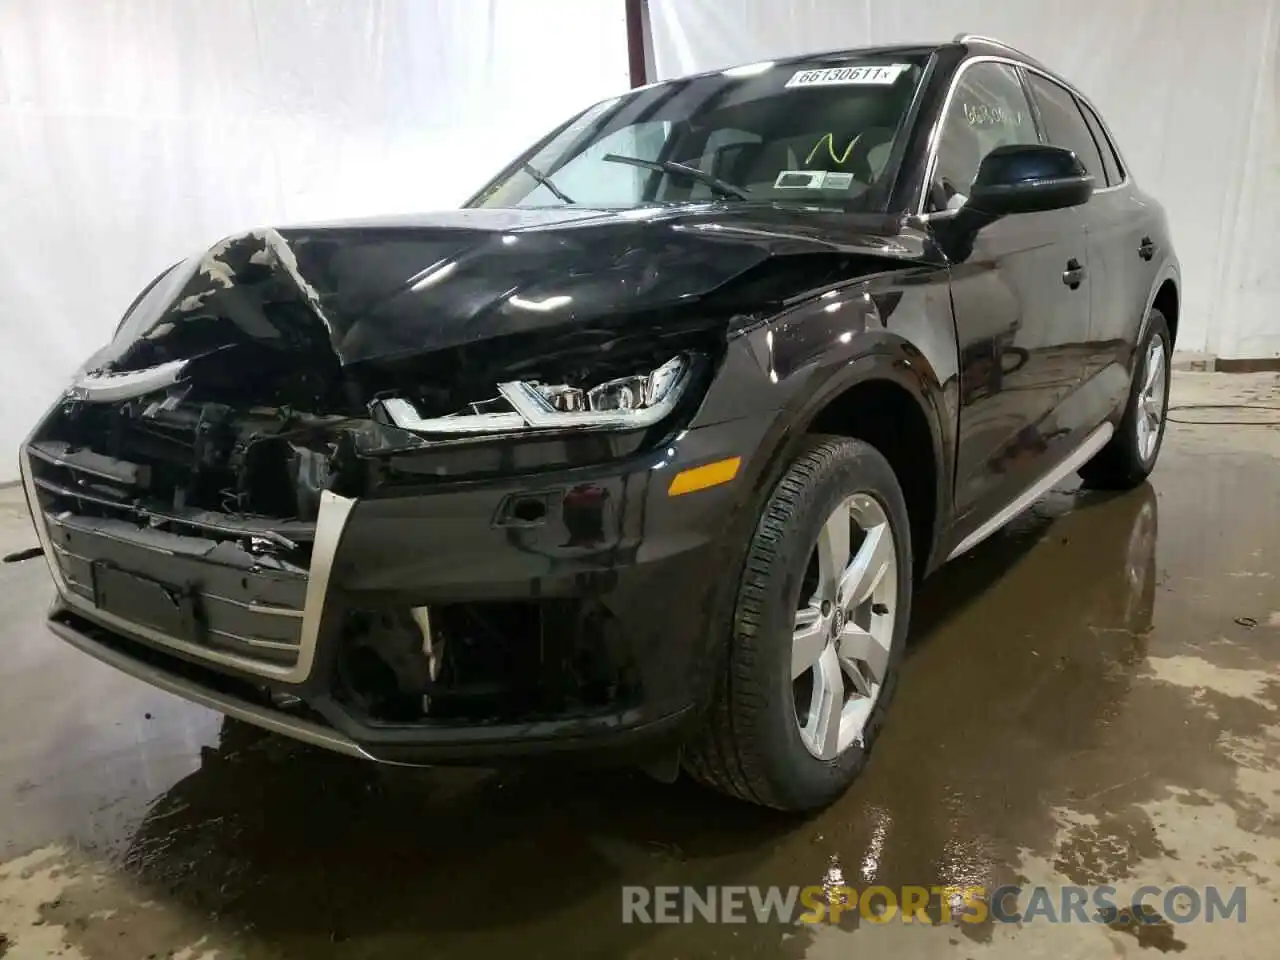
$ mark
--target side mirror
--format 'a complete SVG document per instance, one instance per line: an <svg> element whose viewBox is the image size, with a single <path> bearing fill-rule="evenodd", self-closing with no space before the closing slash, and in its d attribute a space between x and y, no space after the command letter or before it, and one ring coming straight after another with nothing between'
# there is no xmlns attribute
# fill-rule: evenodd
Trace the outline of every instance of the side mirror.
<svg viewBox="0 0 1280 960"><path fill-rule="evenodd" d="M1078 206L1088 202L1094 188L1094 182L1074 152L1063 148L1039 144L1003 146L994 149L983 158L965 206L990 217L1000 217L1011 214L1041 212Z"/></svg>

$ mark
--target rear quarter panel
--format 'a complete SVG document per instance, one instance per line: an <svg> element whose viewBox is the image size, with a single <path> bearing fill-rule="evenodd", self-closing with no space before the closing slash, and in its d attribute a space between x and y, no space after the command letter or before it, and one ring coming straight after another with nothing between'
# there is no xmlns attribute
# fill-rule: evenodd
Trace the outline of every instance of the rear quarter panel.
<svg viewBox="0 0 1280 960"><path fill-rule="evenodd" d="M1144 323L1159 288L1168 278L1179 284L1178 267L1163 206L1130 181L1119 188L1096 193L1090 201L1090 273L1093 286L1088 371L1091 393L1118 415L1126 403L1138 343L1144 334ZM1139 248L1148 237L1156 249L1150 261L1139 256Z"/></svg>

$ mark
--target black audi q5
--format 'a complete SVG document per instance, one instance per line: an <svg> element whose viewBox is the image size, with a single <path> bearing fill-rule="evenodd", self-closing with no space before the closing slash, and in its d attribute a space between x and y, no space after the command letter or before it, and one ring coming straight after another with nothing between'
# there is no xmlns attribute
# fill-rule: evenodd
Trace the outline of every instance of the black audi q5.
<svg viewBox="0 0 1280 960"><path fill-rule="evenodd" d="M21 447L21 472L36 531L57 590L48 625L60 638L125 672L232 717L359 758L405 764L482 763L554 754L690 776L748 801L796 811L831 803L863 768L890 706L918 582L992 533L1070 473L1097 487L1132 488L1151 472L1162 443L1181 283L1164 211L1134 180L1106 123L1086 97L1045 65L999 42L965 35L949 43L852 50L757 63L650 85L590 107L545 136L454 212L252 230L174 265L145 288Z"/></svg>

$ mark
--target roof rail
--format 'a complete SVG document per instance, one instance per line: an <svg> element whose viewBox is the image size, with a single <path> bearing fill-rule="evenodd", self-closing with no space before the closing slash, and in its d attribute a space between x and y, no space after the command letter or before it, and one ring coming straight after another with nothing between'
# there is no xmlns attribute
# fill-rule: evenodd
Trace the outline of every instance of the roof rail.
<svg viewBox="0 0 1280 960"><path fill-rule="evenodd" d="M1003 48L1031 60L1036 60L1025 52L1008 43L992 37L962 32L954 37L952 42L956 43L979 42L985 43Z"/></svg>

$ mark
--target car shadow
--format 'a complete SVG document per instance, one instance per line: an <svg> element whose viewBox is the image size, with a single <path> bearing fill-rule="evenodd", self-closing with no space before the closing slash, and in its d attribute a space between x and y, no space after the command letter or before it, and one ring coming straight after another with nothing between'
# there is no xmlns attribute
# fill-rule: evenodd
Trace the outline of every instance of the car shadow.
<svg viewBox="0 0 1280 960"><path fill-rule="evenodd" d="M936 636L946 625L978 601L1047 538L1065 535L1055 531L1055 523L1071 512L1086 516L1105 507L1106 517L1089 526L1090 543L1097 542L1097 563L1073 571L1073 578L1083 574L1105 580L1112 572L1136 562L1129 554L1133 549L1154 549L1154 529L1149 536L1145 525L1153 521L1157 508L1155 490L1146 482L1132 492L1093 491L1077 486L1056 488L1001 530L965 554L944 565L917 588L908 643L910 653ZM1142 540L1140 544L1129 543L1134 530Z"/></svg>

